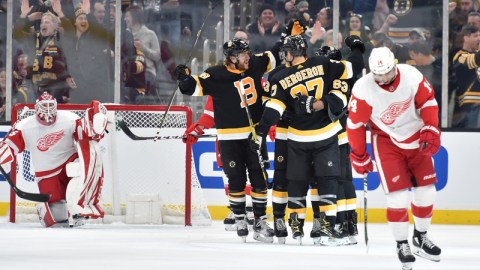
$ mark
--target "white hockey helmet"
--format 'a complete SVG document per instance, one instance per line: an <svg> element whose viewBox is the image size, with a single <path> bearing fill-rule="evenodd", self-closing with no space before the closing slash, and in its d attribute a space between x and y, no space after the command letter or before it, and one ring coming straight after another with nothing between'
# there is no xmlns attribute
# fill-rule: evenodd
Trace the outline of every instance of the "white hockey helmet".
<svg viewBox="0 0 480 270"><path fill-rule="evenodd" d="M44 93L37 98L35 106L36 116L37 119L41 124L49 126L55 123L57 114L57 102L55 98L47 92L42 92Z"/></svg>
<svg viewBox="0 0 480 270"><path fill-rule="evenodd" d="M381 75L386 74L392 70L395 66L395 57L391 50L389 48L385 47L377 47L379 48L374 48L371 52L369 59L369 63L370 71L374 73L374 74Z"/></svg>

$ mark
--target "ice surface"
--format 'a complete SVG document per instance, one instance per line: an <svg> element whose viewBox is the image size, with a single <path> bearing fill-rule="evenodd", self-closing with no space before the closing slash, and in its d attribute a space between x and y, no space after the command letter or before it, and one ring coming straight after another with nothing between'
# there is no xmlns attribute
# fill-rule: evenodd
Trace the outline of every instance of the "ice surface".
<svg viewBox="0 0 480 270"><path fill-rule="evenodd" d="M309 236L311 223L306 223L305 228L306 236L301 247L289 236L286 245L272 244L267 244L254 241L251 232L247 239L247 243L242 243L235 233L225 231L221 222L215 221L211 227L189 227L170 225L164 225L90 224L80 228L43 228L37 223L28 223L12 224L0 219L0 270L82 269L111 269L120 270L124 269L141 270L146 269L245 270L249 269L262 270L277 269L294 270L328 269L332 270L369 269L402 269L396 255L394 241L387 224L369 224L370 248L367 255L363 234L363 224L359 224L358 244L353 246L337 247L328 247L314 246ZM436 263L418 257L413 270L447 270L480 269L480 226L451 226L434 224L429 232L430 237L442 248L442 262Z"/></svg>

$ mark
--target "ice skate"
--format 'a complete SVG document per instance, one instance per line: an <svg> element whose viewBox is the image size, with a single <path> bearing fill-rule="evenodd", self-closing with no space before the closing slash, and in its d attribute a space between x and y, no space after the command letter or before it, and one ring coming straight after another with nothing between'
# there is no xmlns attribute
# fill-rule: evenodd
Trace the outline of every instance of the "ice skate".
<svg viewBox="0 0 480 270"><path fill-rule="evenodd" d="M253 231L254 220L254 216L253 207L251 206L247 206L246 209L246 217L248 225L248 227L249 231Z"/></svg>
<svg viewBox="0 0 480 270"><path fill-rule="evenodd" d="M293 239L297 241L299 245L302 245L302 239L304 236L303 225L304 227L304 220L298 218L298 213L291 213L289 216L289 224L291 228L292 232L292 235Z"/></svg>
<svg viewBox="0 0 480 270"><path fill-rule="evenodd" d="M417 255L418 256L435 262L439 262L440 260L441 249L429 239L426 232L419 232L415 229L414 234L412 241L413 245L413 254Z"/></svg>
<svg viewBox="0 0 480 270"><path fill-rule="evenodd" d="M333 226L326 218L326 216L324 212L320 213L320 238L315 241L314 242L315 245L332 246L337 246L338 244L338 235L335 231Z"/></svg>
<svg viewBox="0 0 480 270"><path fill-rule="evenodd" d="M236 231L235 224L235 218L233 212L230 212L228 216L224 219L223 224L224 222L225 230L228 231Z"/></svg>
<svg viewBox="0 0 480 270"><path fill-rule="evenodd" d="M346 229L349 235L349 241L350 245L354 245L358 243L356 236L358 235L357 220L357 214L356 212L352 212L348 217L347 224L347 229Z"/></svg>
<svg viewBox="0 0 480 270"><path fill-rule="evenodd" d="M267 243L273 243L273 236L275 235L274 231L269 225L266 220L266 216L261 216L263 217L257 218L255 217L253 228L254 234L253 236L254 240L255 240Z"/></svg>
<svg viewBox="0 0 480 270"><path fill-rule="evenodd" d="M285 244L288 233L285 222L283 218L274 218L274 232L276 237L277 237L279 245L280 244Z"/></svg>
<svg viewBox="0 0 480 270"><path fill-rule="evenodd" d="M334 230L335 232L339 237L340 238L335 238L336 241L338 246L351 245L350 240L348 233L346 229L346 221L344 222L335 224Z"/></svg>
<svg viewBox="0 0 480 270"><path fill-rule="evenodd" d="M85 225L88 219L88 217L79 215L74 215L69 218L69 226L72 227L79 227Z"/></svg>
<svg viewBox="0 0 480 270"><path fill-rule="evenodd" d="M320 223L320 219L318 218L314 218L313 221L312 229L310 233L310 237L313 239L314 244L320 241L320 235L321 237L320 231L320 227L321 227Z"/></svg>
<svg viewBox="0 0 480 270"><path fill-rule="evenodd" d="M248 226L245 215L243 214L239 215L234 215L235 217L235 225L237 233L238 236L242 238L242 240L245 244L246 240L246 239L249 233L248 228Z"/></svg>
<svg viewBox="0 0 480 270"><path fill-rule="evenodd" d="M406 240L404 241L397 241L397 251L398 257L400 261L402 264L402 270L411 270L415 261L415 258L412 253L409 245L407 241Z"/></svg>

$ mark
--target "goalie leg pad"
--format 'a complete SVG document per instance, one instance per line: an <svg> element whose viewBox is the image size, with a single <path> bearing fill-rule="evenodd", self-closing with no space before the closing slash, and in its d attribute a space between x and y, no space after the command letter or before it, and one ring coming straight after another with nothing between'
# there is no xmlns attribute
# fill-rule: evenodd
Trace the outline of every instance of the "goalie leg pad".
<svg viewBox="0 0 480 270"><path fill-rule="evenodd" d="M68 226L68 212L66 202L65 200L59 200L61 201L50 203L40 203L36 205L38 216L39 216L39 220L42 226L47 227L64 227Z"/></svg>

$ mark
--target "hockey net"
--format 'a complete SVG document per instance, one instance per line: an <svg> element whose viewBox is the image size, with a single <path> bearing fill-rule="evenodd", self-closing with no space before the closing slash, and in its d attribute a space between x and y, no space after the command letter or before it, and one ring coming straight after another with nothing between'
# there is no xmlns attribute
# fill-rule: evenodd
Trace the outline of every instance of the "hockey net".
<svg viewBox="0 0 480 270"><path fill-rule="evenodd" d="M128 210L128 204L133 196L142 199L155 197L159 198L159 202L153 205L160 205L163 224L207 225L211 223L211 219L196 172L191 149L179 139L140 140L135 141L126 136L124 132L118 127L118 120L124 120L135 135L148 137L155 136L160 129L159 137L176 136L182 135L184 131L192 122L192 114L190 108L185 106L172 106L167 115L162 128L158 128L167 106L132 105L120 105L106 104L109 122L107 127L108 133L100 143L105 175L101 199L102 204L106 214L101 222L108 223L119 221L124 221ZM29 192L39 192L34 177L34 171L29 152L25 151L17 156L16 162L12 167L11 177L20 189ZM34 202L26 201L16 196L12 190L10 198L10 222L30 222L38 219ZM66 105L60 104L58 110L69 110L83 117L87 105ZM13 108L12 122L16 121L22 111L27 109L24 105L18 105ZM28 110L21 117L27 117L34 114L34 105L27 105Z"/></svg>

